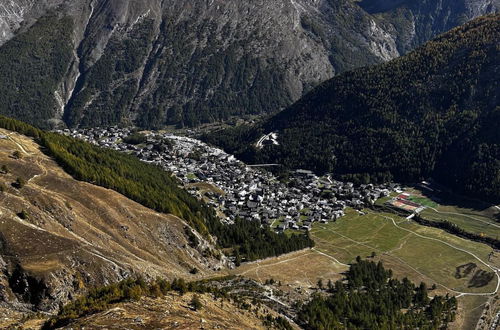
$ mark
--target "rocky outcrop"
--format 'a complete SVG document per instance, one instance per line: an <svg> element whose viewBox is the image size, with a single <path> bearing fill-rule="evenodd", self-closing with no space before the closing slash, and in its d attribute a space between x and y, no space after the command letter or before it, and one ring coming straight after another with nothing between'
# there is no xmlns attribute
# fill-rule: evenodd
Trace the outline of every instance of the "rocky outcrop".
<svg viewBox="0 0 500 330"><path fill-rule="evenodd" d="M20 28L20 24L24 19L25 14L31 10L35 2L34 0L21 0L17 1L11 0L9 1L3 1L0 5L0 44L13 37L15 31Z"/></svg>

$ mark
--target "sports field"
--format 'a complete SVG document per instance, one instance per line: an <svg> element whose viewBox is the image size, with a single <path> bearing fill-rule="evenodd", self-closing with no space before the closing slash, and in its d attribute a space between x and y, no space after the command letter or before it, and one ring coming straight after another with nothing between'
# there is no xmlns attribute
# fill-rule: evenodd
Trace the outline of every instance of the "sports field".
<svg viewBox="0 0 500 330"><path fill-rule="evenodd" d="M468 232L497 239L500 237L500 208L479 201L466 199L463 197L457 196L450 193L434 192L429 195L429 192L425 192L414 188L407 188L404 193L385 199L384 202L377 202L377 205L385 205L386 202L396 208L410 212L419 212L424 219L432 221L448 221ZM417 204L424 207L424 209L417 207ZM454 204L467 205L460 207Z"/></svg>
<svg viewBox="0 0 500 330"><path fill-rule="evenodd" d="M430 208L434 208L440 206L436 202L424 195L419 191L412 188L408 188L404 193L393 195L392 198L388 198L384 199L384 204L379 203L381 202L376 203L379 205L383 205L386 203L398 209L406 211L411 213L416 212L420 212L422 209L430 207Z"/></svg>
<svg viewBox="0 0 500 330"><path fill-rule="evenodd" d="M424 196L420 195L412 194L408 199L409 201L422 205L426 207L438 207L438 204L430 199Z"/></svg>

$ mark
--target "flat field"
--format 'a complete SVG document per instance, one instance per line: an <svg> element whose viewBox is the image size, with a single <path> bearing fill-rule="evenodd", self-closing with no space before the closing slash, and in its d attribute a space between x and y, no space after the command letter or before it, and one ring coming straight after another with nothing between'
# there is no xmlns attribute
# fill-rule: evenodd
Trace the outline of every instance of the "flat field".
<svg viewBox="0 0 500 330"><path fill-rule="evenodd" d="M371 258L372 252L376 252L373 261L381 260L386 268L392 269L395 276L399 278L407 277L415 283L425 282L430 286L436 283L436 288L431 294L448 294L457 296L459 303L459 314L452 328L461 329L469 329L474 327L482 313L486 302L491 298L491 294L498 291L498 277L492 268L499 268L500 262L499 253L494 251L487 245L463 239L435 228L421 226L414 222L390 213L374 213L366 209L364 216L352 209L348 209L345 216L334 223L322 224L316 223L310 233L316 244L314 248L256 262L245 264L231 272L263 282L271 278L293 287L312 288L319 279L334 281L343 277L342 272L348 269L348 264L353 262L358 255L364 258Z"/></svg>
<svg viewBox="0 0 500 330"><path fill-rule="evenodd" d="M495 301L494 295L498 296L499 282L500 252L494 250L488 245L464 239L436 228L422 226L413 221L392 213L378 212L367 210L361 213L351 209L346 209L346 216L334 222L325 224L315 223L310 233L316 244L313 249L301 251L275 258L244 265L234 272L261 281L271 278L289 285L306 288L314 286L318 279L333 281L342 277L342 272L359 256L377 261L381 260L386 268L392 269L395 276L399 278L407 277L415 283L425 282L431 287L434 283L436 287L430 294L449 294L458 297L459 309L453 328L460 329L473 329L488 303ZM500 236L500 223L496 222L495 216L500 210L488 205L475 202L465 203L461 200L451 200L450 196L432 196L415 189L410 189L411 200L427 207L422 214L427 219L437 221L447 220L455 223L465 230L495 237ZM491 305L488 319L492 319L498 310L498 306ZM394 195L379 201L377 205L382 205Z"/></svg>
<svg viewBox="0 0 500 330"><path fill-rule="evenodd" d="M262 283L271 278L277 281L281 281L285 285L290 285L303 288L314 287L319 279L335 281L342 278L342 273L348 269L348 265L341 264L333 257L321 253L314 249L307 249L276 257L245 264L235 270L235 274L247 277L252 278Z"/></svg>
<svg viewBox="0 0 500 330"><path fill-rule="evenodd" d="M413 189L408 189L408 192L412 194L410 200L419 202L427 207L421 214L425 219L435 221L448 221L453 223L465 230L472 233L488 236L497 239L500 235L500 207L495 206L479 200L471 199L446 191L432 191Z"/></svg>
<svg viewBox="0 0 500 330"><path fill-rule="evenodd" d="M480 283L473 283L472 278L474 273L482 271L492 276L493 270L487 265L489 256L493 251L489 246L462 239L435 228L424 227L390 213L369 213L362 215L352 210L348 210L346 216L334 223L324 224L315 224L311 233L317 244L316 249L334 257L343 263L352 263L357 256L368 257L374 252L378 256L374 259L391 260L389 264L401 264L394 270L396 276L423 279L429 284L435 284L442 289L456 294L467 293L492 293L497 287L498 280L495 275L488 281L484 280ZM456 275L462 265L475 265L473 271L466 275Z"/></svg>

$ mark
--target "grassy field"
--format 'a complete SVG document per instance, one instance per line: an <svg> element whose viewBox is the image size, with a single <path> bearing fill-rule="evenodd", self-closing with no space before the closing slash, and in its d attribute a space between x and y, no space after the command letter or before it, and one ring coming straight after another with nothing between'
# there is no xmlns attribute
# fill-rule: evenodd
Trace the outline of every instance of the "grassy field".
<svg viewBox="0 0 500 330"><path fill-rule="evenodd" d="M430 207L435 208L439 206L437 203L426 197L421 195L412 195L407 199L411 201L427 207Z"/></svg>
<svg viewBox="0 0 500 330"><path fill-rule="evenodd" d="M465 230L472 233L485 235L497 239L500 235L500 223L497 218L500 213L500 209L481 201L468 199L464 197L455 195L448 192L443 192L433 193L412 189L412 192L434 203L435 204L423 204L429 207L420 214L426 219L436 221L448 221L453 223ZM433 201L439 201L439 203Z"/></svg>
<svg viewBox="0 0 500 330"><path fill-rule="evenodd" d="M439 211L441 209L434 209L428 208L421 213L422 217L429 220L438 221L450 221L466 231L478 234L482 234L494 238L498 238L500 235L500 222L496 222L493 218L477 214L473 215L463 214L453 212Z"/></svg>
<svg viewBox="0 0 500 330"><path fill-rule="evenodd" d="M382 260L387 267L393 269L396 276L401 278L406 276L415 282L424 281L430 285L437 284L439 292L452 294L469 293L488 293L495 290L497 283L496 277L483 286L471 287L470 282L474 272L481 270L491 273L493 271L481 262L487 262L498 268L498 259L489 262L492 250L489 246L462 239L438 229L419 225L390 213L370 213L363 215L349 209L344 217L334 223L322 224L316 223L310 233L317 246L307 253L307 258L281 257L278 263L272 263L265 266L265 273L285 281L290 281L298 277L300 283L313 282L325 274L324 263L317 260L325 260L333 267L345 268L345 264L352 263L358 255L367 258L375 251L375 260ZM252 263L238 269L237 273L243 273L259 280L262 279L262 264ZM455 278L457 267L474 262L477 266L470 275L459 278ZM283 273L283 264L291 266ZM256 268L261 275L257 276Z"/></svg>
<svg viewBox="0 0 500 330"><path fill-rule="evenodd" d="M455 323L457 328L466 329L474 329L478 321L481 316L486 303L488 301L488 297L478 296L464 296L459 299L457 318Z"/></svg>
<svg viewBox="0 0 500 330"><path fill-rule="evenodd" d="M390 200L395 197L399 195L399 194L395 192L390 192L392 193L388 196L380 198L374 203L377 205L383 205Z"/></svg>
<svg viewBox="0 0 500 330"><path fill-rule="evenodd" d="M341 264L334 259L326 255L321 254L314 250L309 249L280 256L275 258L271 258L256 262L245 264L233 271L232 274L240 275L254 279L261 282L265 282L265 280L273 278L277 281L281 281L285 285L291 285L305 288L315 286L318 280L321 279L325 281L330 280L334 281L342 278L342 273L348 269L348 266Z"/></svg>
<svg viewBox="0 0 500 330"><path fill-rule="evenodd" d="M334 223L322 224L316 223L311 231L311 237L316 241L316 247L308 252L306 259L284 256L279 259L280 263L265 265L266 273L284 281L290 281L297 277L299 282L304 283L308 281L313 283L325 273L324 263L317 260L325 260L333 267L345 268L345 264L352 263L358 255L365 258L369 258L374 251L376 255L375 260L382 260L387 267L392 269L397 277L408 277L415 282L424 281L430 285L436 284L440 293L448 292L457 295L461 293L488 293L494 291L497 285L496 277L481 286L472 286L470 281L474 273L481 270L489 273L493 272L483 262L499 268L499 258L491 258L492 250L489 246L463 239L435 228L422 226L390 213L369 213L363 216L354 210L348 209L345 216ZM237 269L238 274L244 273L258 280L263 278L255 273L257 268L262 275L262 265L258 263L251 263ZM477 266L470 275L456 278L457 267L472 263ZM285 273L282 269L285 262L289 267Z"/></svg>
<svg viewBox="0 0 500 330"><path fill-rule="evenodd" d="M214 185L210 183L203 182L200 182L196 183L188 184L187 187L194 187L198 188L201 194L205 194L205 193L209 192L213 193L217 195L225 195L225 192L221 189Z"/></svg>
<svg viewBox="0 0 500 330"><path fill-rule="evenodd" d="M436 191L432 192L425 190L421 190L414 188L409 188L407 191L418 196L419 195L433 203L427 206L434 208L439 212L448 213L452 213L477 217L481 219L492 220L494 221L496 216L500 215L500 209L488 203L478 200L465 197L446 191Z"/></svg>
<svg viewBox="0 0 500 330"><path fill-rule="evenodd" d="M469 329L474 328L485 306L488 296L474 295L461 295L460 292L471 293L489 293L495 291L497 287L497 276L485 285L480 287L470 287L471 274L460 278L456 278L457 267L471 263L477 264L473 272L481 270L492 272L481 260L495 267L500 267L497 253L493 253L494 257L490 258L492 250L489 246L462 239L435 228L421 226L413 222L389 213L369 213L364 216L353 210L348 210L345 216L335 223L323 224L315 224L311 233L316 243L315 249L335 258L341 263L351 263L358 255L368 258L372 252L376 252L375 261L380 260L384 263L385 267L392 269L396 277L407 277L414 282L425 281L428 285L437 284L436 294L451 294L459 297L459 314L452 328L461 329Z"/></svg>
<svg viewBox="0 0 500 330"><path fill-rule="evenodd" d="M455 224L466 231L469 232L490 237L496 239L500 236L500 219L496 219L500 214L500 209L488 204L473 200L467 200L463 197L453 195L450 193L434 192L434 193L414 188L408 188L404 191L409 194L408 200L417 203L426 207L426 209L420 213L423 218L433 221L448 221ZM384 205L391 197L380 198L376 203L378 205Z"/></svg>
<svg viewBox="0 0 500 330"><path fill-rule="evenodd" d="M423 279L430 284L436 284L442 289L453 292L480 293L493 292L497 283L496 277L486 285L481 287L469 287L470 277L459 278L455 277L457 267L470 263L475 263L478 269L491 272L491 270L470 254L461 250L469 251L483 261L487 261L492 249L485 245L464 240L437 229L420 226L403 218L398 217L394 214L372 213L363 216L352 210L348 210L347 215L335 223L323 224L315 224L311 233L317 244L316 248L344 263L351 263L358 256L367 257L374 251L377 255L376 259L389 260L391 264L396 264L398 269L394 269L396 275L400 277L407 276L415 280L415 278Z"/></svg>
<svg viewBox="0 0 500 330"><path fill-rule="evenodd" d="M381 260L386 268L392 269L395 276L399 278L407 277L415 283L425 282L431 287L434 283L437 288L431 294L448 294L457 296L459 305L458 316L452 327L456 329L469 329L474 328L493 292L497 289L498 278L490 267L500 268L500 253L487 245L464 239L436 228L423 226L392 213L376 212L365 210L365 215L351 209L346 209L346 216L333 223L323 224L315 223L310 233L316 244L315 248L242 266L234 272L261 281L272 277L288 285L304 287L312 287L320 278L324 280L341 278L342 274L358 255L369 259L375 253L374 261ZM500 234L500 223L496 223L494 217L499 211L493 207L482 204L483 208L478 208L479 202L453 205L450 195L441 199L410 188L411 200L428 207L422 214L427 219L437 221L449 220L469 232L482 233L495 237ZM472 267L471 273L461 273L468 266ZM394 195L376 202L381 205ZM495 309L489 314L490 319L496 315L497 307ZM488 273L478 282L473 279Z"/></svg>
<svg viewBox="0 0 500 330"><path fill-rule="evenodd" d="M263 282L271 278L282 282L286 286L309 288L315 285L318 279L331 280L342 278L342 274L358 255L364 258L370 258L375 251L374 261L381 260L386 268L392 269L395 276L399 278L407 277L415 283L425 282L430 286L436 283L437 289L430 294L448 294L459 296L459 315L453 327L457 329L468 329L473 328L481 314L488 297L477 294L494 292L497 286L497 276L480 287L470 287L474 273L481 271L493 273L482 261L494 267L500 267L500 259L489 246L463 239L435 228L422 226L391 213L372 213L368 210L365 216L354 210L346 209L346 216L333 223L324 224L316 223L311 231L311 236L316 242L315 248L243 265L231 272ZM456 277L457 267L473 263L477 265L470 274ZM461 295L466 292L473 295Z"/></svg>

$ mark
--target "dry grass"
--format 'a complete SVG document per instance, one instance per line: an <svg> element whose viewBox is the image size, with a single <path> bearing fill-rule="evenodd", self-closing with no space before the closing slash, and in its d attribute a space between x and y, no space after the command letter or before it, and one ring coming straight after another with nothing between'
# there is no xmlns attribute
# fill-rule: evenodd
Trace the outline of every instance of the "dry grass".
<svg viewBox="0 0 500 330"><path fill-rule="evenodd" d="M9 174L0 174L0 181L7 185L7 190L0 194L0 231L2 238L1 256L12 268L19 264L30 276L42 281L57 292L61 289L76 294L83 293L85 288L119 280L128 274L139 273L152 278L159 276L167 278L182 277L190 280L213 274L213 268L221 266L217 259L202 256L202 251L190 248L184 233L185 221L171 215L157 213L111 190L75 180L68 175L51 159L40 151L38 145L29 138L0 129L0 134L9 135L9 139L0 139L0 164L9 167ZM10 185L18 177L23 178L28 182L21 190ZM21 151L22 159L14 159L11 155L16 150ZM75 279L80 279L84 286L72 288ZM17 214L23 210L28 214L28 219L23 220ZM200 271L197 275L189 274L194 266Z"/></svg>
<svg viewBox="0 0 500 330"><path fill-rule="evenodd" d="M347 270L347 267L326 256L319 253L317 251L308 249L272 258L242 265L231 273L240 275L254 279L262 283L271 278L277 281L281 281L283 285L289 284L295 287L300 287L305 288L315 286L319 279L336 281L342 277L341 273Z"/></svg>
<svg viewBox="0 0 500 330"><path fill-rule="evenodd" d="M97 329L195 329L265 329L259 317L273 312L261 307L257 313L240 309L227 300L215 300L209 295L199 295L200 299L203 305L202 309L198 311L191 310L189 304L193 294L187 294L183 296L171 295L157 299L143 298L137 303L122 303L115 305L112 309L79 320L69 326L74 328Z"/></svg>
<svg viewBox="0 0 500 330"><path fill-rule="evenodd" d="M279 315L265 306L252 306L250 310L241 309L230 300L215 299L209 294L198 295L203 307L197 311L192 309L190 304L193 294L189 293L182 296L172 293L160 298L153 298L143 297L137 302L126 302L116 304L106 311L80 318L71 323L65 328L82 329L193 329L268 329L263 325L262 318L269 314L275 317ZM40 329L46 318L35 318L18 322L4 321L0 317L0 328ZM11 320L16 316L21 319L22 313L13 314L11 310L4 310L0 308L0 313L5 311Z"/></svg>
<svg viewBox="0 0 500 330"><path fill-rule="evenodd" d="M497 278L493 279L487 286L479 288L468 288L469 278L456 279L454 275L457 267L472 262L485 271L492 271L468 253L458 249L464 249L477 255L481 260L488 261L488 256L492 249L486 245L462 239L438 229L421 226L391 214L374 213L360 216L357 212L348 211L347 216L334 223L315 225L312 231L312 236L317 244L317 248L345 263L352 263L358 254L362 257L369 256L373 250L377 255L393 260L393 264L398 262L402 265L394 269L397 276L408 276L411 280L415 273L419 274L418 278L429 278L425 281L430 284L435 283L440 286L462 292L492 292L496 286ZM392 221L384 216L394 218L401 228L394 225ZM411 230L417 234L406 231Z"/></svg>
<svg viewBox="0 0 500 330"><path fill-rule="evenodd" d="M448 289L466 292L493 292L497 283L496 277L486 286L479 288L469 288L468 285L471 275L460 279L455 278L456 267L473 261L481 268L487 271L492 272L472 256L457 249L464 249L476 255L482 260L496 267L498 259L497 253L486 245L462 239L435 228L425 227L408 221L393 214L368 214L362 216L353 211L336 223L315 226L312 231L312 236L318 245L315 247L345 263L351 263L357 255L367 258L374 250L377 254L375 261L382 260L386 268L392 269L395 276L399 278L407 277L414 282L418 283L422 281L430 285L437 284L437 289L430 294L458 294ZM458 299L460 304L459 316L454 324L453 328L469 329L474 327L482 311L481 303L485 302L488 298L483 296L462 296ZM392 222L383 216L393 217L401 228L396 227ZM430 239L422 238L403 229L412 231Z"/></svg>
<svg viewBox="0 0 500 330"><path fill-rule="evenodd" d="M474 329L483 311L485 304L488 300L488 297L474 296L463 296L458 299L458 308L457 317L454 323L449 328L462 329Z"/></svg>
<svg viewBox="0 0 500 330"><path fill-rule="evenodd" d="M30 261L31 269L37 269L33 259L40 256L46 257L57 254L77 253L81 251L96 252L124 267L138 270L151 269L152 274L175 275L186 275L194 265L202 271L207 268L192 258L191 253L196 257L196 251L189 251L185 247L187 241L183 235L184 221L173 216L157 213L138 204L113 191L74 180L38 149L37 145L31 139L11 133L12 140L0 140L0 164L6 164L10 170L9 174L0 176L5 183L13 182L19 176L27 180L28 184L19 190L9 186L8 192L0 195L0 225L7 238L9 247L15 251L17 255ZM19 144L25 152L19 161L9 157L15 149L21 150ZM24 209L30 217L24 222L15 215ZM47 260L40 260L40 264L47 264ZM8 134L5 130L0 134Z"/></svg>
<svg viewBox="0 0 500 330"><path fill-rule="evenodd" d="M221 189L213 184L205 182L198 182L200 183L195 183L187 185L189 187L195 187L199 189L202 194L206 193L207 192L211 192L218 195L225 195L225 192Z"/></svg>

